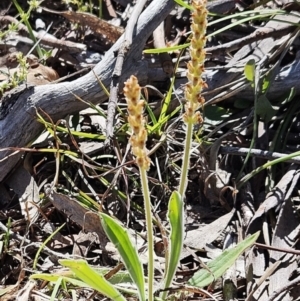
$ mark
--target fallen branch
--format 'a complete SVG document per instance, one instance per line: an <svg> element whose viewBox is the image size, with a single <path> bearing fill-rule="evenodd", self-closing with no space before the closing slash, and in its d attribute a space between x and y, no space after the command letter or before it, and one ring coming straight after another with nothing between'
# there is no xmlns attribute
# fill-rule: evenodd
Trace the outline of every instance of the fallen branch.
<svg viewBox="0 0 300 301"><path fill-rule="evenodd" d="M220 147L220 153L223 154L230 155L247 156L250 152L250 156L267 159L268 160L272 160L285 157L289 154L285 154L276 152L266 151L267 150L251 149L247 148L235 147L226 146L224 147ZM286 162L300 164L300 157L298 156L297 156L286 161Z"/></svg>
<svg viewBox="0 0 300 301"><path fill-rule="evenodd" d="M36 115L36 109L41 108L50 115L54 122L64 117L69 114L73 114L85 108L86 104L77 100L76 96L94 103L101 103L107 100L107 96L100 86L93 72L91 72L75 81L69 82L32 87L21 87L8 93L2 100L0 111L0 147L18 146L20 147L28 145L42 130L42 125L35 121ZM123 73L120 80L123 81L133 74L137 76L140 82L144 82L147 77L147 62L141 60L142 52L146 41L159 24L163 21L174 7L175 3L173 0L154 0L150 4L140 16L136 29L136 34L125 61L123 68ZM115 54L119 49L124 39L123 35L106 54L102 61L94 67L94 71L106 87L109 87L116 60ZM21 155L19 154L0 162L0 181L2 181L15 165ZM11 153L10 151L0 152L0 161Z"/></svg>

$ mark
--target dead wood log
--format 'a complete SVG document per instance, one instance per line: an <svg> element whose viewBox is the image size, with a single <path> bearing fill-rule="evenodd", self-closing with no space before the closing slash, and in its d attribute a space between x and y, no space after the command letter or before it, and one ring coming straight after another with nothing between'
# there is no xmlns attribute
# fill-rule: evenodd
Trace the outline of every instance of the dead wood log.
<svg viewBox="0 0 300 301"><path fill-rule="evenodd" d="M50 85L28 87L22 86L12 91L3 97L0 109L0 148L13 147L24 147L38 135L41 131L42 127L35 119L37 108L41 108L51 116L55 121L86 108L86 105L78 100L75 95L85 100L95 103L101 103L107 99L107 97L99 85L94 73L98 76L106 87L109 87L116 60L115 54L123 42L124 36L122 36L111 48L106 54L102 61L96 66L92 72L74 81ZM121 79L123 83L130 75L135 74L142 82L147 76L147 66L145 61L141 61L142 51L146 41L159 24L163 21L175 6L174 0L153 0L141 15L136 26L134 39L123 68ZM20 157L20 154L5 158L13 152L9 151L2 151L0 154L0 181L2 181L15 165Z"/></svg>

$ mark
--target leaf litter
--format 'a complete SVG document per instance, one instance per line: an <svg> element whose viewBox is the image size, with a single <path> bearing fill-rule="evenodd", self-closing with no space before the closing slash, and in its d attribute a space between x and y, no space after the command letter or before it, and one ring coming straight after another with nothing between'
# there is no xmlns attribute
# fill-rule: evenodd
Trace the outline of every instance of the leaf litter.
<svg viewBox="0 0 300 301"><path fill-rule="evenodd" d="M206 91L205 124L195 133L186 202L189 207L186 218L188 222L180 266L177 272L176 282L183 282L191 278L195 270L204 269L222 248L228 235L236 236L237 242L260 229L259 243L266 245L264 250L257 246L247 251L242 260L247 267L242 271L237 267L225 281L217 280L206 297L218 300L242 299L249 300L297 300L299 294L297 285L298 255L285 250L298 250L299 216L298 165L284 162L284 155L298 151L298 104L291 89L297 86L293 78L297 71L299 47L292 22L299 20L298 12L294 11L289 15L277 16L275 20L250 22L227 30L223 35L213 36L208 46L211 52L208 56L206 78L208 87ZM138 172L127 146L124 102L120 99L116 125L118 140L113 147L107 147L101 139L104 127L91 120L100 112L74 114L68 121L72 130L83 131L80 136L48 126L55 133L54 138L40 142L35 146L40 149L53 149L55 144L59 146L62 154L34 152L24 160L26 171L17 168L9 178L0 184L1 206L1 245L0 292L1 300L39 299L50 293L41 283L27 279L32 273L32 261L38 249L52 232L65 222L68 223L41 252L36 269L53 274L62 272L58 259L81 255L93 265L114 267L118 259L116 250L107 246L97 212L103 210L120 219L134 233L141 253L145 250L145 228ZM45 62L61 77L80 70L79 77L86 72L82 65L92 67L106 50L108 44L114 43L124 30L97 17L98 11L91 9L94 15L66 10L65 4L52 5L45 0L42 15L48 23L54 19L53 13L62 15L65 19L56 19L49 33L56 39L51 53ZM156 150L150 155L153 164L149 173L149 180L154 208L164 227L168 196L177 186L180 171L178 167L183 149L183 124L176 114L163 127L167 137L159 148L155 148L160 138L158 132L152 135L148 148ZM149 61L149 84L163 94L167 91L170 74L165 73L157 56L146 54L144 59ZM170 42L175 41L178 32L189 27L189 12L176 8L165 22L165 35ZM181 58L174 51L171 55L172 62L179 61L172 102L182 102L182 86L186 83L184 54ZM270 31L248 44L239 47L240 29L247 38L258 29L262 30L272 28L282 33L281 37L271 36ZM261 170L245 183L238 182L246 175L272 158L273 151L283 158L281 163ZM276 72L266 94L250 85L257 77L266 78L269 70ZM66 38L79 47L86 44L88 50L83 57L67 52L63 42ZM149 89L148 102L151 109L158 113L163 100ZM256 68L260 66L260 74L253 73L245 79L243 67L249 59L254 59ZM58 181L57 192L50 190L50 194L44 192L45 185L50 184L55 176ZM111 1L118 16L125 12L122 1ZM206 291L195 290L186 295L187 300L195 299ZM77 293L84 298L93 296L100 301L102 296L94 296L89 289ZM80 144L92 147L93 151L87 154L78 151ZM28 47L16 42L15 49L28 55ZM217 23L209 27L209 35L225 26ZM238 7L225 8L221 13L239 13ZM267 158L260 158L254 150L269 151ZM218 44L230 50L216 55ZM20 27L17 35L11 35L14 40L21 40L22 35ZM156 232L156 246L162 241L161 233ZM6 15L14 18L14 8L10 7ZM247 161L242 149L247 149L250 157ZM7 67L9 61L6 56L1 67ZM67 292L61 292L63 300L70 297ZM156 264L157 274L162 273L160 264ZM235 155L228 152L233 146L237 151ZM154 47L151 38L145 47ZM106 113L105 103L99 110ZM226 291L228 287L234 288L230 294ZM32 20L41 15L33 13ZM81 23L77 30L73 23ZM79 168L83 170L83 177L78 172ZM259 116L255 125L255 113ZM269 251L268 246L277 248ZM119 23L125 23L120 16ZM183 36L181 43L187 42ZM222 24L231 25L225 20Z"/></svg>

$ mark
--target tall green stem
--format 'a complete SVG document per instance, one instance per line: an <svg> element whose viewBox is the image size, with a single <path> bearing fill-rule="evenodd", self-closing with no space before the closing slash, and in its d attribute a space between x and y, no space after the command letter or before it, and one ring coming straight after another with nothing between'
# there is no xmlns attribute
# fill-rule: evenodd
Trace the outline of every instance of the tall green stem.
<svg viewBox="0 0 300 301"><path fill-rule="evenodd" d="M150 196L148 184L147 173L145 169L140 167L139 169L141 178L142 190L144 198L145 208L146 226L147 230L148 250L148 260L149 258L148 265L148 301L153 301L154 297L153 286L154 288L154 248L153 235L152 214Z"/></svg>
<svg viewBox="0 0 300 301"><path fill-rule="evenodd" d="M188 122L186 126L187 126L186 131L186 137L184 149L183 162L182 167L180 180L179 187L178 191L182 198L184 198L185 192L187 185L187 179L190 161L190 156L192 141L193 128L193 124L192 122Z"/></svg>

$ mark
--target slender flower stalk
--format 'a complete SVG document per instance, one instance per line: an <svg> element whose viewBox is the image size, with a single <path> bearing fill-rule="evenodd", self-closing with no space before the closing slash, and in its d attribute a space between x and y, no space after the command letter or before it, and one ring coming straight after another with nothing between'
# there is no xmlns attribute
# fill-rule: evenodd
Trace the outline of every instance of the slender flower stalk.
<svg viewBox="0 0 300 301"><path fill-rule="evenodd" d="M148 266L148 301L153 301L154 295L153 287L154 285L154 248L153 235L152 216L150 196L147 177L147 172L150 167L150 160L147 154L147 150L145 145L147 140L147 132L145 128L145 118L143 117L144 105L144 100L140 100L140 91L141 89L135 76L131 76L129 80L125 82L124 93L128 106L128 111L129 115L128 120L132 130L132 134L130 141L132 148L132 152L136 157L136 162L139 168L141 179L142 190L144 198L147 234L148 246L148 257L149 261Z"/></svg>
<svg viewBox="0 0 300 301"><path fill-rule="evenodd" d="M202 90L206 85L201 76L204 71L205 51L204 49L206 41L207 15L206 0L193 0L192 5L193 9L191 29L193 34L193 37L191 41L190 52L191 59L188 63L187 68L188 68L187 77L189 81L185 89L185 99L186 97L185 112L182 118L186 124L186 137L184 151L182 168L180 182L178 191L183 198L184 196L187 184L187 178L190 161L190 156L192 141L193 128L196 123L203 123L203 119L201 114L198 110L202 107L205 101L201 94Z"/></svg>

